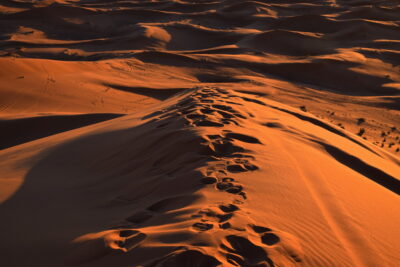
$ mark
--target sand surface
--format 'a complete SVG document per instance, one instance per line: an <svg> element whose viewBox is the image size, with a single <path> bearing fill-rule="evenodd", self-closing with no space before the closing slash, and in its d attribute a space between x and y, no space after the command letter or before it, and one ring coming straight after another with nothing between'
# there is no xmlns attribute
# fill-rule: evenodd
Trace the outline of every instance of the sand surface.
<svg viewBox="0 0 400 267"><path fill-rule="evenodd" d="M152 267L277 266L400 266L400 6L398 1L349 0L341 1L274 0L270 1L215 1L47 0L2 0L0 7L0 265L10 267L54 267L79 266L83 267L138 266Z"/></svg>

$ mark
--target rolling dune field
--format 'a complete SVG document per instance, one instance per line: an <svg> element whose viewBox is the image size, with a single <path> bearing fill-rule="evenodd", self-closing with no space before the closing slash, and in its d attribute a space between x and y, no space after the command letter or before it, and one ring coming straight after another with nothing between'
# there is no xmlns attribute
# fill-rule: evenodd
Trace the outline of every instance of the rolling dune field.
<svg viewBox="0 0 400 267"><path fill-rule="evenodd" d="M7 267L112 267L317 266L400 266L400 3L396 0L309 0L233 1L211 0L2 0L0 6L0 264Z"/></svg>

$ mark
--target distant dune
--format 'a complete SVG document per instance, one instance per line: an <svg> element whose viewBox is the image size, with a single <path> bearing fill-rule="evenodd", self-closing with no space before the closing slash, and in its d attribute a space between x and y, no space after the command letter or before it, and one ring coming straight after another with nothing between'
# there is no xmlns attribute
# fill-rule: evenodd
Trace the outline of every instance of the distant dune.
<svg viewBox="0 0 400 267"><path fill-rule="evenodd" d="M44 267L67 266L97 267L122 266L208 267L219 266L400 266L400 7L398 1L212 1L48 0L44 1L6 0L0 3L0 239L1 265L9 267L32 266Z"/></svg>

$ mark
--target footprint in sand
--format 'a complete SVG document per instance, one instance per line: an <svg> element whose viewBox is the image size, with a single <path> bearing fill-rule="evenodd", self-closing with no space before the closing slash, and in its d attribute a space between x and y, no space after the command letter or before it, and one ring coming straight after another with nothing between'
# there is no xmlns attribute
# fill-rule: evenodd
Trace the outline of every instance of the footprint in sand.
<svg viewBox="0 0 400 267"><path fill-rule="evenodd" d="M219 208L224 212L229 213L239 210L239 207L233 204L229 204L225 205L220 205Z"/></svg>
<svg viewBox="0 0 400 267"><path fill-rule="evenodd" d="M213 228L212 222L217 223L221 229L228 229L232 227L229 221L234 215L235 212L239 210L238 206L234 204L221 204L216 208L207 208L199 211L198 214L191 216L197 218L201 218L202 223L197 223L193 224L193 228L199 231L205 231L209 230Z"/></svg>
<svg viewBox="0 0 400 267"><path fill-rule="evenodd" d="M235 266L274 266L274 264L270 258L268 257L268 253L266 249L262 247L255 244L245 237L237 235L228 235L222 242L221 246L220 246L223 253L226 256L227 262Z"/></svg>
<svg viewBox="0 0 400 267"><path fill-rule="evenodd" d="M213 228L213 224L205 223L194 223L192 226L195 230L200 231L205 231L209 230Z"/></svg>
<svg viewBox="0 0 400 267"><path fill-rule="evenodd" d="M278 236L272 232L272 229L266 227L254 225L250 225L254 232L255 232L260 235L260 236L262 243L267 244L265 245L271 246L276 244L281 241L280 240L279 236Z"/></svg>
<svg viewBox="0 0 400 267"><path fill-rule="evenodd" d="M147 235L136 230L123 230L119 231L119 234L122 239L114 243L119 246L122 250L127 251L131 250L138 246L145 238L146 240Z"/></svg>
<svg viewBox="0 0 400 267"><path fill-rule="evenodd" d="M207 176L208 177L203 177L201 180L202 183L205 184L213 184L217 182L217 179L216 178Z"/></svg>
<svg viewBox="0 0 400 267"><path fill-rule="evenodd" d="M72 250L69 256L66 260L69 264L77 264L90 262L106 256L114 252L127 252L139 246L147 237L147 235L135 229L116 229L114 230L109 230L97 233L93 233L85 235L77 239L75 242L76 247Z"/></svg>
<svg viewBox="0 0 400 267"><path fill-rule="evenodd" d="M280 231L278 236L277 231L275 231L270 228L265 227L256 225L250 225L250 228L260 237L260 241L268 247L275 248L279 248L280 251L286 251L286 255L288 255L290 260L296 262L301 262L303 257L303 252L299 242L297 238L290 234ZM282 238L284 241L286 242L282 242Z"/></svg>

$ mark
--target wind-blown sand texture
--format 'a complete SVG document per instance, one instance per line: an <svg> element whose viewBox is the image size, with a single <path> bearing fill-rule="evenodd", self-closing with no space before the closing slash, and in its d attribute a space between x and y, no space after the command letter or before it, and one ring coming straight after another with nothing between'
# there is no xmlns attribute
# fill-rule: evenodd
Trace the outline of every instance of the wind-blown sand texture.
<svg viewBox="0 0 400 267"><path fill-rule="evenodd" d="M10 267L30 266L51 267L73 266L90 267L129 266L202 267L225 266L400 266L400 111L400 7L398 1L285 1L206 1L54 0L39 1L5 0L0 2L0 208L0 265Z"/></svg>

